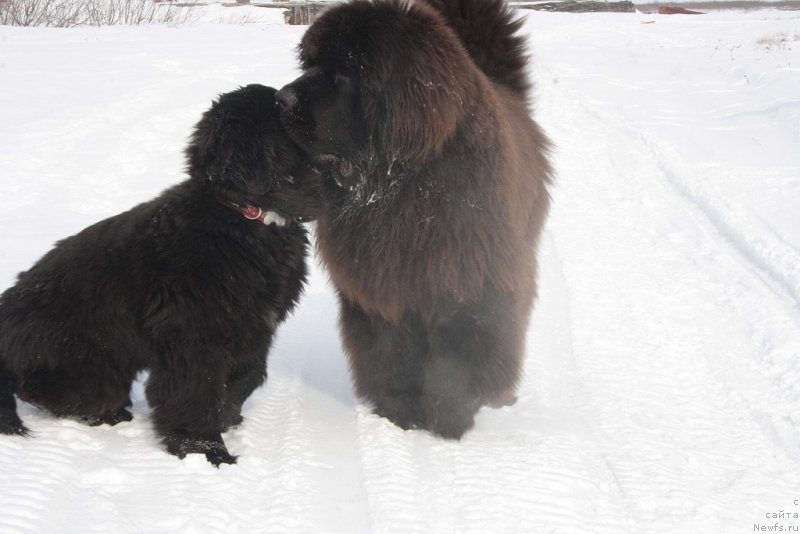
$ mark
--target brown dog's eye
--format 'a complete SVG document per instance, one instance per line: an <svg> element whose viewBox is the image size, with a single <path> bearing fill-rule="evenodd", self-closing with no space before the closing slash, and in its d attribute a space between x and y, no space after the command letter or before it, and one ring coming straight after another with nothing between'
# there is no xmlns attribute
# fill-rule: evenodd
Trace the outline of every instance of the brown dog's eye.
<svg viewBox="0 0 800 534"><path fill-rule="evenodd" d="M340 176L345 177L349 177L353 172L353 165L349 160L341 158L339 162L339 172Z"/></svg>

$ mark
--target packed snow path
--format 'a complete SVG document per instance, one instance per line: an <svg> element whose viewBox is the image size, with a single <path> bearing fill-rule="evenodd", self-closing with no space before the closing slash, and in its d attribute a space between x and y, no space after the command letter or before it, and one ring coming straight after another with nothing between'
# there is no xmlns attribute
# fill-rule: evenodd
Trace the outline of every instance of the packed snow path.
<svg viewBox="0 0 800 534"><path fill-rule="evenodd" d="M180 461L164 453L155 441L140 383L134 389L134 422L93 428L52 418L23 403L19 412L35 435L29 439L0 437L0 533L68 532L393 533L754 532L754 526L800 527L800 455L800 154L800 19L788 13L758 12L671 18L640 15L530 15L525 29L531 34L537 117L557 145L553 212L541 247L541 295L530 330L525 377L516 406L479 412L476 428L459 443L445 442L420 432L402 432L355 401L336 332L336 305L323 272L316 268L299 311L282 329L270 359L268 383L245 404L245 424L224 436L240 463L214 470L201 456ZM293 49L303 30L270 23L237 26L213 20L219 9L193 27L50 30L0 27L0 277L4 289L57 239L151 197L182 178L182 148L190 128L215 94L253 81L279 86L296 76ZM789 45L758 44L765 37L788 35Z"/></svg>

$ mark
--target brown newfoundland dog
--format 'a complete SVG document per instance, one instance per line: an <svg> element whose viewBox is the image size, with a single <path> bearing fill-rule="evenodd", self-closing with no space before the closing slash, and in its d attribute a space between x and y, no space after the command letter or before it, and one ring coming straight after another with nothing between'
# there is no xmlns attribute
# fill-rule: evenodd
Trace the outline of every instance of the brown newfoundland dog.
<svg viewBox="0 0 800 534"><path fill-rule="evenodd" d="M502 0L356 0L329 8L305 33L299 48L304 74L277 93L286 132L306 151L325 177L326 206L317 224L317 245L339 294L342 336L359 396L373 404L376 412L404 428L423 428L448 438L459 438L474 425L474 415L482 405L498 406L511 403L521 375L525 335L536 290L536 248L548 210L551 169L547 159L548 139L530 116L524 40L516 34L521 25Z"/></svg>

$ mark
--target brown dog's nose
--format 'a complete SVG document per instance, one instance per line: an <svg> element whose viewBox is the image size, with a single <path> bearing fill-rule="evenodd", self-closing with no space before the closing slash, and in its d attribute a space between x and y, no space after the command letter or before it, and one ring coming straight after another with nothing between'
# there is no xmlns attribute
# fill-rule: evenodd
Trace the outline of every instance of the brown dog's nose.
<svg viewBox="0 0 800 534"><path fill-rule="evenodd" d="M297 102L297 97L296 93L292 88L287 86L278 91L275 95L276 100L279 106L283 109L290 109L296 106Z"/></svg>

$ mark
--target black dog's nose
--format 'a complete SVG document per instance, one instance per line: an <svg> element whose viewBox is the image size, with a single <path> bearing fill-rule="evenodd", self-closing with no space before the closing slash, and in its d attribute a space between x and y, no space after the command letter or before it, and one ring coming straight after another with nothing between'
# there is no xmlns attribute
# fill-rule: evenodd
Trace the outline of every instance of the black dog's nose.
<svg viewBox="0 0 800 534"><path fill-rule="evenodd" d="M297 97L296 92L292 88L287 86L278 91L275 95L276 100L281 108L286 109L290 109L296 106L297 102Z"/></svg>

